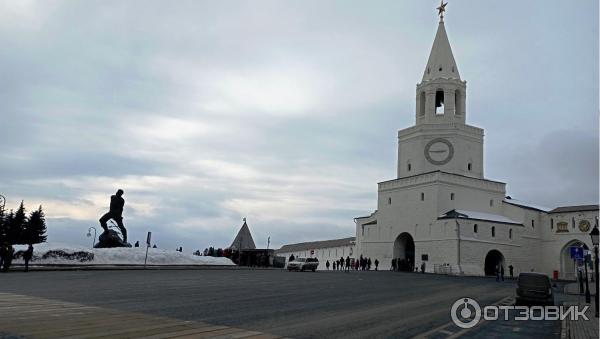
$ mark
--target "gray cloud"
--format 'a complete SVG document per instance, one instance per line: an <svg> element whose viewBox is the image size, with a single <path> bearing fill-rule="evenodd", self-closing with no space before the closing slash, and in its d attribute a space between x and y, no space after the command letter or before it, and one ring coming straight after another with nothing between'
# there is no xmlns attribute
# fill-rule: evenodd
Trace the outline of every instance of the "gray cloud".
<svg viewBox="0 0 600 339"><path fill-rule="evenodd" d="M147 230L152 230L160 247L202 249L210 245L227 246L239 228L242 217L247 217L258 244L265 247L269 235L274 246L297 241L349 236L355 233L352 218L370 213L376 206L376 183L395 177L397 130L414 124L414 84L420 80L436 29L435 2L429 4L389 1L373 4L361 2L185 1L169 6L157 1L18 2L0 4L0 75L0 190L14 207L23 198L30 208L44 203L49 219L49 240L87 244L86 232L108 206L108 196L121 186L126 192L126 222L133 239L143 239ZM598 2L586 1L577 4L537 1L492 3L455 1L449 5L446 25L461 74L468 82L467 121L486 130L486 169L488 178L506 181L511 196L550 206L598 202Z"/></svg>

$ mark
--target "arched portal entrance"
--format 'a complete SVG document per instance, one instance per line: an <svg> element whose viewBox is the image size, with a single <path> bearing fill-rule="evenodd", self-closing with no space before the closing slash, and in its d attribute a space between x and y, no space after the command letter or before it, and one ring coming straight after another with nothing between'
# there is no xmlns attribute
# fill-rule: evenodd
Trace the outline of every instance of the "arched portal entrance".
<svg viewBox="0 0 600 339"><path fill-rule="evenodd" d="M490 250L487 254L485 258L484 270L486 276L496 276L496 267L504 266L504 256L500 251L496 250Z"/></svg>
<svg viewBox="0 0 600 339"><path fill-rule="evenodd" d="M405 271L410 271L414 270L415 258L415 246L413 238L409 233L405 232L399 235L396 239L394 245L394 257L397 261L397 266L398 270Z"/></svg>
<svg viewBox="0 0 600 339"><path fill-rule="evenodd" d="M570 247L583 247L584 249L588 249L588 246L583 242L579 240L572 240L565 245L561 251L560 257L561 267L560 273L562 278L568 280L575 280L577 276L577 268L573 258L570 257Z"/></svg>

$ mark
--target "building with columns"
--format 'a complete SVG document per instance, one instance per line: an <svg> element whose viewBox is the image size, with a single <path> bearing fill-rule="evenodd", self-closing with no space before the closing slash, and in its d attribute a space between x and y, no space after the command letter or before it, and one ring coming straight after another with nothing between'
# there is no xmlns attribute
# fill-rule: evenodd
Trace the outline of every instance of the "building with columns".
<svg viewBox="0 0 600 339"><path fill-rule="evenodd" d="M398 131L397 175L394 179L378 183L377 209L367 216L355 218L356 232L350 256L354 258L361 256L379 260L381 270L389 269L394 259L405 267L424 267L427 272L473 275L493 275L496 267L503 266L507 276L511 265L515 275L525 271L539 271L552 276L556 270L560 278L571 279L575 276L576 265L569 255L569 246L592 248L589 233L598 222L598 205L570 206L549 208L517 200L507 196L506 183L484 178L484 129L467 124L467 83L461 77L446 31L445 24L441 15L433 45L420 82L416 85L415 106L415 125ZM311 253L318 248L321 253L330 253L325 242L309 243L286 245L280 253Z"/></svg>

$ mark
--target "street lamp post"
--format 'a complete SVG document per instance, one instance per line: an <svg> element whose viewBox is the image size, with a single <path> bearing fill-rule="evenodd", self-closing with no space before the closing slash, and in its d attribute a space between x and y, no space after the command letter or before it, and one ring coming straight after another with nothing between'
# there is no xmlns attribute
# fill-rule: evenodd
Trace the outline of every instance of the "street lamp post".
<svg viewBox="0 0 600 339"><path fill-rule="evenodd" d="M594 269L595 273L595 285L596 289L595 298L595 317L598 318L599 316L598 308L599 298L599 277L598 266L599 268L598 259L598 252L599 238L599 234L598 225L596 224L593 229L590 233L591 240L594 247L595 261Z"/></svg>
<svg viewBox="0 0 600 339"><path fill-rule="evenodd" d="M87 237L91 237L91 232L92 228L94 231L94 236L92 244L92 248L93 248L95 244L96 236L97 232L95 226L94 228L93 226L88 229Z"/></svg>
<svg viewBox="0 0 600 339"><path fill-rule="evenodd" d="M589 289L588 276L588 258L590 255L586 253L584 257L585 280L585 299L586 303L591 303L591 298Z"/></svg>

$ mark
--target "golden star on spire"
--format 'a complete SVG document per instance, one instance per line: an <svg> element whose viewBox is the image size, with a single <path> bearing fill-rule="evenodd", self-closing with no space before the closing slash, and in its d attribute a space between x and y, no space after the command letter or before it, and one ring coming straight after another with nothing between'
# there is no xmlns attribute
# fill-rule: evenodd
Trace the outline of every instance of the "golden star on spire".
<svg viewBox="0 0 600 339"><path fill-rule="evenodd" d="M443 0L441 0L440 6L438 8L437 6L438 14L440 17L440 21L443 22L444 14L444 13L446 9L445 8L448 3L444 3Z"/></svg>

